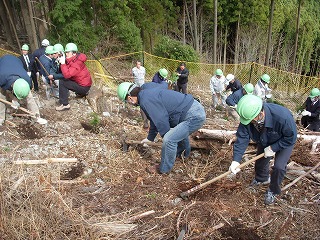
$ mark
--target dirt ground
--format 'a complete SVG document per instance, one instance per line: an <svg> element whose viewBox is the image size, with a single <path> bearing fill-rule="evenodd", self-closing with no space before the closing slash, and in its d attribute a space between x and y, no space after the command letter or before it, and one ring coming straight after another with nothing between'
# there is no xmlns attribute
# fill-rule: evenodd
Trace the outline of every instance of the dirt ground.
<svg viewBox="0 0 320 240"><path fill-rule="evenodd" d="M126 147L123 143L124 139L142 140L147 134L143 127L138 108L123 105L111 90L106 96L105 114L94 114L86 99L76 99L72 94L70 98L71 110L62 112L55 112L56 99L45 100L43 89L38 96L42 117L48 120L48 125L40 125L25 117L9 117L14 113L12 109L8 109L8 118L11 124L7 123L1 130L0 167L0 239L244 239L319 239L320 225L319 203L320 195L319 180L312 176L302 179L282 193L277 199L276 205L264 206L263 199L266 186L252 190L247 187L254 177L254 165L249 165L234 177L227 177L208 186L185 199L180 198L180 193L211 179L227 171L232 159L232 144L215 140L208 140L211 147L207 149L193 149L190 158L177 160L172 171L167 175L151 174L146 171L147 167L160 161L160 150L158 146L144 147L138 144L132 144ZM223 110L213 111L210 105L210 99L201 95L201 100L205 106L208 120L203 128L209 129L236 130L237 123L228 118ZM319 160L319 154L310 154L311 144L298 140L291 159L307 169L315 165ZM50 158L78 158L78 163L54 163L27 165L13 163L18 160L42 160ZM298 175L288 175L283 182L283 187L295 179ZM245 159L253 158L255 153L247 153ZM254 150L254 146L249 146L248 152Z"/></svg>

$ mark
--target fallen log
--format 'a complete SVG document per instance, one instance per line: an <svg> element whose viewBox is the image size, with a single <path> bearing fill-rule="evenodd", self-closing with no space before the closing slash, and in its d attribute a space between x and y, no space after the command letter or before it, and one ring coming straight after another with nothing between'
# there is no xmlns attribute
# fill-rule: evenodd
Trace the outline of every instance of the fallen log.
<svg viewBox="0 0 320 240"><path fill-rule="evenodd" d="M145 212L141 214L131 217L124 222L126 223L131 223L136 221L140 219L155 213L155 211L154 210L150 210L150 211Z"/></svg>
<svg viewBox="0 0 320 240"><path fill-rule="evenodd" d="M283 191L287 189L293 185L301 179L307 175L311 173L320 166L320 161L316 166L312 167L309 171L295 179L295 180L285 186L281 189Z"/></svg>
<svg viewBox="0 0 320 240"><path fill-rule="evenodd" d="M74 163L78 162L77 158L46 158L48 159L38 160L21 160L13 161L13 164L41 164L58 163Z"/></svg>
<svg viewBox="0 0 320 240"><path fill-rule="evenodd" d="M223 130L215 129L199 129L194 135L196 139L214 139L226 142L230 141L234 141L236 138L236 131ZM317 134L310 135L310 133L306 134L298 134L297 137L302 140L308 142L312 142L312 148L310 152L310 153L314 153L318 152L317 146L320 144L320 136Z"/></svg>

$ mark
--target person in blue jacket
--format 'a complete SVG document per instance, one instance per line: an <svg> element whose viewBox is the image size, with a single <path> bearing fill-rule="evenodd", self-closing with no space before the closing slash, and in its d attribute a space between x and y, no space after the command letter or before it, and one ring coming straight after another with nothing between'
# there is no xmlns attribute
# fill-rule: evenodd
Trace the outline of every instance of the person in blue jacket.
<svg viewBox="0 0 320 240"><path fill-rule="evenodd" d="M264 157L255 162L255 178L250 185L253 187L263 184L269 184L269 188L266 192L264 199L264 203L268 205L274 203L276 195L281 194L281 184L286 172L286 167L297 138L297 131L294 119L290 111L286 107L271 103L264 103L260 97L253 95L244 95L237 104L237 111L240 117L240 122L236 134L237 139L233 147L233 160L229 168L230 171L235 174L241 170L238 167L245 151L251 139L257 143L257 155L264 152ZM274 165L271 175L269 179L269 163L272 157L274 157Z"/></svg>
<svg viewBox="0 0 320 240"><path fill-rule="evenodd" d="M156 88L145 89L143 90L132 83L124 82L119 85L117 91L119 99L135 106L139 105L141 109L145 112L150 122L150 126L148 135L146 139L142 140L142 143L153 142L158 132L163 139L161 155L161 161L160 166L156 165L149 168L149 172L167 173L171 170L177 157L181 157L184 150L184 157L188 157L190 155L191 149L189 141L189 135L201 128L205 121L206 117L204 108L198 101L194 100L193 96L189 94L184 94L174 91L166 89Z"/></svg>
<svg viewBox="0 0 320 240"><path fill-rule="evenodd" d="M227 105L232 109L230 109L228 110L230 115L236 120L238 121L239 120L239 116L237 112L235 110L237 106L237 104L242 97L247 94L253 94L254 88L254 86L250 83L248 83L241 87L241 89L237 90L228 96L226 100Z"/></svg>
<svg viewBox="0 0 320 240"><path fill-rule="evenodd" d="M167 81L168 72L165 68L161 68L158 72L156 72L152 79L152 82L159 83L164 82L162 81Z"/></svg>
<svg viewBox="0 0 320 240"><path fill-rule="evenodd" d="M154 82L151 82L145 83L141 85L141 89L146 89L157 88L168 89L168 83L166 81L162 81L158 83ZM143 110L140 107L140 113L143 120L143 127L144 129L148 129L149 127L149 122L147 117ZM136 84L138 88L138 86L140 85Z"/></svg>
<svg viewBox="0 0 320 240"><path fill-rule="evenodd" d="M18 100L26 99L27 104L27 108L37 116L35 117L40 117L39 109L36 103L30 90L31 86L31 80L27 72L24 68L22 63L19 58L12 55L5 55L0 58L0 98L6 100L6 91L12 92L14 96L12 96L12 107L18 109L20 105ZM5 119L6 107L4 103L0 102L0 126L4 123Z"/></svg>

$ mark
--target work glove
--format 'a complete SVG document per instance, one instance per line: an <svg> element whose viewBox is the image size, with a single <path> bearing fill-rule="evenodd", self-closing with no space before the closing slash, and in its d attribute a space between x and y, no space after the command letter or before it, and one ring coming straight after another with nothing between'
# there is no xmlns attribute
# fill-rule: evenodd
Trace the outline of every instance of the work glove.
<svg viewBox="0 0 320 240"><path fill-rule="evenodd" d="M231 106L229 107L236 110L237 106L237 104L233 106Z"/></svg>
<svg viewBox="0 0 320 240"><path fill-rule="evenodd" d="M311 116L311 112L310 112L306 110L305 110L301 113L303 117L304 116Z"/></svg>
<svg viewBox="0 0 320 240"><path fill-rule="evenodd" d="M31 72L27 72L28 76L31 77Z"/></svg>
<svg viewBox="0 0 320 240"><path fill-rule="evenodd" d="M264 156L265 158L269 157L273 157L275 154L276 153L272 150L271 146L267 146L269 147L264 148Z"/></svg>
<svg viewBox="0 0 320 240"><path fill-rule="evenodd" d="M234 174L236 174L242 169L238 168L237 168L240 164L240 163L236 161L232 161L231 166L230 164L229 171L230 171Z"/></svg>
<svg viewBox="0 0 320 240"><path fill-rule="evenodd" d="M267 94L266 97L268 99L270 99L272 96L272 94Z"/></svg>
<svg viewBox="0 0 320 240"><path fill-rule="evenodd" d="M19 102L18 102L14 100L12 100L12 102L11 107L15 109L18 109L20 106Z"/></svg>
<svg viewBox="0 0 320 240"><path fill-rule="evenodd" d="M59 57L59 60L60 64L65 64L66 59L64 53L63 55Z"/></svg>
<svg viewBox="0 0 320 240"><path fill-rule="evenodd" d="M142 140L141 143L141 145L142 143L144 147L148 147L148 144L146 143L150 143L153 141L151 141L146 138Z"/></svg>

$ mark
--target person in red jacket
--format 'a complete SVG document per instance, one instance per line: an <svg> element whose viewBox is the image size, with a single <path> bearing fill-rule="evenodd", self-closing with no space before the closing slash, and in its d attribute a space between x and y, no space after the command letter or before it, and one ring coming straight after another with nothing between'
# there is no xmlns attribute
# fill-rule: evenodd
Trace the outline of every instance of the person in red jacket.
<svg viewBox="0 0 320 240"><path fill-rule="evenodd" d="M59 102L62 104L55 109L58 111L69 110L70 106L68 100L69 90L73 91L79 96L86 96L92 84L92 81L90 73L85 64L85 62L87 59L86 55L82 53L78 53L78 49L75 43L68 43L65 48L65 57L64 55L59 58L60 65L61 67L61 71L65 79L61 79L59 83Z"/></svg>

